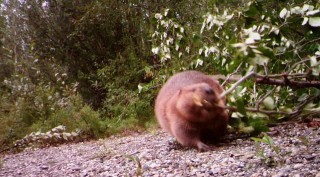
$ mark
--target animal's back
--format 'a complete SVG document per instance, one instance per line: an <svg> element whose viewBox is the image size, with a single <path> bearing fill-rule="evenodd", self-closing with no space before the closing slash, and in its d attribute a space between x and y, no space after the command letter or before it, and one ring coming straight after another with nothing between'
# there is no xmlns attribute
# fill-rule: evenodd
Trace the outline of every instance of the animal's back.
<svg viewBox="0 0 320 177"><path fill-rule="evenodd" d="M166 116L167 107L173 106L175 105L169 105L167 104L170 99L174 96L174 94L178 92L180 88L191 85L201 83L206 83L210 85L217 93L219 96L223 91L218 82L212 77L206 75L200 72L196 71L185 71L176 74L169 79L160 90L156 99L155 106L155 110L156 116L161 127L167 131L171 133L171 131L169 127L169 121L167 115Z"/></svg>

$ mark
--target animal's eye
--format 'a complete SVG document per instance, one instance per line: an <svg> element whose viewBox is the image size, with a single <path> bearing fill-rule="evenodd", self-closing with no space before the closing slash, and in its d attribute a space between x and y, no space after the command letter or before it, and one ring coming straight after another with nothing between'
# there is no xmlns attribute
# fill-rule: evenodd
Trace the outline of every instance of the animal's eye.
<svg viewBox="0 0 320 177"><path fill-rule="evenodd" d="M194 88L193 87L192 92L195 92L196 90L196 88Z"/></svg>
<svg viewBox="0 0 320 177"><path fill-rule="evenodd" d="M207 94L213 94L214 92L212 88L206 88L205 91Z"/></svg>

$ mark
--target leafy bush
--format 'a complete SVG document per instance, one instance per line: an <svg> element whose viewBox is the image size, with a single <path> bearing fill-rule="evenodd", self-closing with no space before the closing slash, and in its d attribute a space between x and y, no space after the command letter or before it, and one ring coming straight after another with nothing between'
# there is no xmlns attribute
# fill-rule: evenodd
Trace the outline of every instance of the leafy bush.
<svg viewBox="0 0 320 177"><path fill-rule="evenodd" d="M112 131L110 132L117 132L122 129L128 129L136 127L143 127L153 116L153 99L154 95L147 91L143 93L138 93L138 91L134 91L118 89L111 90L113 94L109 93L110 97L104 103L105 107L101 108L101 114L105 117L104 122L110 122L111 125L109 125Z"/></svg>
<svg viewBox="0 0 320 177"><path fill-rule="evenodd" d="M204 70L211 73L221 73L229 77L233 75L244 76L238 83L225 86L232 89L228 93L228 105L234 110L232 117L240 120L244 119L248 120L247 125L255 126L256 129L265 129L263 125L270 120L274 121L284 118L303 118L315 115L319 115L320 111L320 89L319 75L320 63L319 59L320 53L319 36L320 16L319 3L314 1L294 4L280 3L272 3L265 1L249 1L241 6L229 8L227 7L217 8L203 16L202 26L197 27L183 24L175 15L174 11L167 9L154 16L156 28L152 36L153 40L153 53L158 56L163 67L158 70L165 71L165 79L172 73L182 70L191 69ZM161 76L155 78L162 80ZM265 121L256 121L260 119Z"/></svg>
<svg viewBox="0 0 320 177"><path fill-rule="evenodd" d="M28 81L28 77L22 77L22 79L17 79L13 78L5 80L3 87L8 89L1 92L1 98L0 102L2 110L0 113L0 137L1 151L2 151L12 146L13 141L20 139L31 132L48 131L59 125L67 126L67 130L71 132L77 130L81 131L81 138L96 138L102 136L106 130L100 124L100 114L96 111L92 110L92 108L84 104L82 98L76 94L75 89L72 89L65 87L61 95L61 90L53 87L49 84L42 84L36 85L30 82L25 83L20 81Z"/></svg>
<svg viewBox="0 0 320 177"><path fill-rule="evenodd" d="M320 48L319 43L319 1L296 1L289 3L285 1L245 1L231 0L226 2L217 0L205 1L163 1L159 2L115 1L80 1L76 3L69 1L30 1L1 1L0 21L0 66L5 69L0 71L0 147L4 147L32 132L46 132L59 125L65 125L69 133L79 128L86 137L98 137L111 134L126 129L135 129L144 126L152 126L154 100L159 89L170 76L180 71L190 69L200 70L209 74L222 74L226 76L247 76L246 80L235 84L224 82L225 88L233 88L228 95L228 106L232 109L238 131L246 132L265 130L268 123L286 118L303 118L319 114L319 69Z"/></svg>

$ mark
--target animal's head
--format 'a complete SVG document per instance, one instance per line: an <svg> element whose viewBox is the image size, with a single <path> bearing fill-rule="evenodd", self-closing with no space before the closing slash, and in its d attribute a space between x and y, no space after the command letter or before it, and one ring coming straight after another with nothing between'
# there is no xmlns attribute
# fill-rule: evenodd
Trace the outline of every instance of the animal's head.
<svg viewBox="0 0 320 177"><path fill-rule="evenodd" d="M195 84L184 87L183 87L179 90L177 94L178 98L177 103L177 108L182 115L187 118L187 117L191 117L194 122L194 116L199 117L199 122L203 119L207 119L207 117L211 117L212 111L216 109L217 108L220 101L219 96L211 86L205 83L198 83L200 84Z"/></svg>

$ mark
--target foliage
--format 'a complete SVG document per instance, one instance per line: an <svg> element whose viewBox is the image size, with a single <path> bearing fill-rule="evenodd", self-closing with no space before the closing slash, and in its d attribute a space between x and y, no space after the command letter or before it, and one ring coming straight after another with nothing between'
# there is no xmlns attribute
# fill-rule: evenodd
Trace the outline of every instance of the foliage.
<svg viewBox="0 0 320 177"><path fill-rule="evenodd" d="M137 8L131 2L93 1L80 1L76 3L69 1L32 1L6 1L2 3L1 10L1 59L0 66L6 70L0 70L1 93L0 114L1 130L0 143L3 148L13 141L22 137L30 132L47 131L56 126L65 125L70 132L80 128L87 137L97 137L114 133L127 128L133 128L145 121L150 114L144 114L143 111L152 109L151 105L140 100L135 91L139 82L144 80L144 72L134 72L143 68L150 52L145 38L147 31L142 25L148 23L140 17L145 15L144 9ZM138 120L133 116L141 116ZM125 125L128 122L130 126Z"/></svg>
<svg viewBox="0 0 320 177"><path fill-rule="evenodd" d="M261 158L265 164L269 166L280 165L284 163L285 159L285 157L291 152L283 152L283 151L280 146L279 146L275 144L273 139L265 133L263 133L263 137L261 138L252 137L251 139L255 142L256 150L256 155ZM267 152L267 149L271 150L271 152Z"/></svg>
<svg viewBox="0 0 320 177"><path fill-rule="evenodd" d="M258 119L267 120L278 120L284 118L301 118L320 114L319 70L319 54L320 50L318 21L319 17L319 3L310 1L295 4L279 3L263 1L251 1L238 7L214 9L203 16L202 26L197 30L185 27L179 20L173 16L174 11L167 9L161 13L155 14L156 29L153 35L153 53L158 56L166 72L165 75L170 75L170 70L174 72L189 69L205 70L214 73L221 73L225 75L243 75L255 77L255 79L241 80L228 96L228 105L237 110L232 114L232 118L243 119L249 119L249 125ZM234 86L230 84L227 88ZM310 82L315 83L310 86ZM160 80L163 78L155 78Z"/></svg>
<svg viewBox="0 0 320 177"><path fill-rule="evenodd" d="M142 168L141 159L139 157L132 155L126 155L125 158L126 156L129 160L134 162L137 166L136 172L136 176L142 176L143 173Z"/></svg>
<svg viewBox="0 0 320 177"><path fill-rule="evenodd" d="M56 94L44 95L46 94L36 91L33 95L21 96L12 103L7 103L7 107L2 107L7 109L0 113L1 123L0 127L1 133L0 139L1 147L1 152L11 146L8 142L19 139L32 132L47 131L59 125L67 126L69 132L78 130L82 132L81 138L91 138L98 137L105 133L107 130L102 127L100 122L99 113L94 111L88 106L84 106L79 96L60 97L60 96ZM14 103L17 107L12 106ZM4 101L0 102L4 104ZM55 95L55 97L51 96Z"/></svg>

